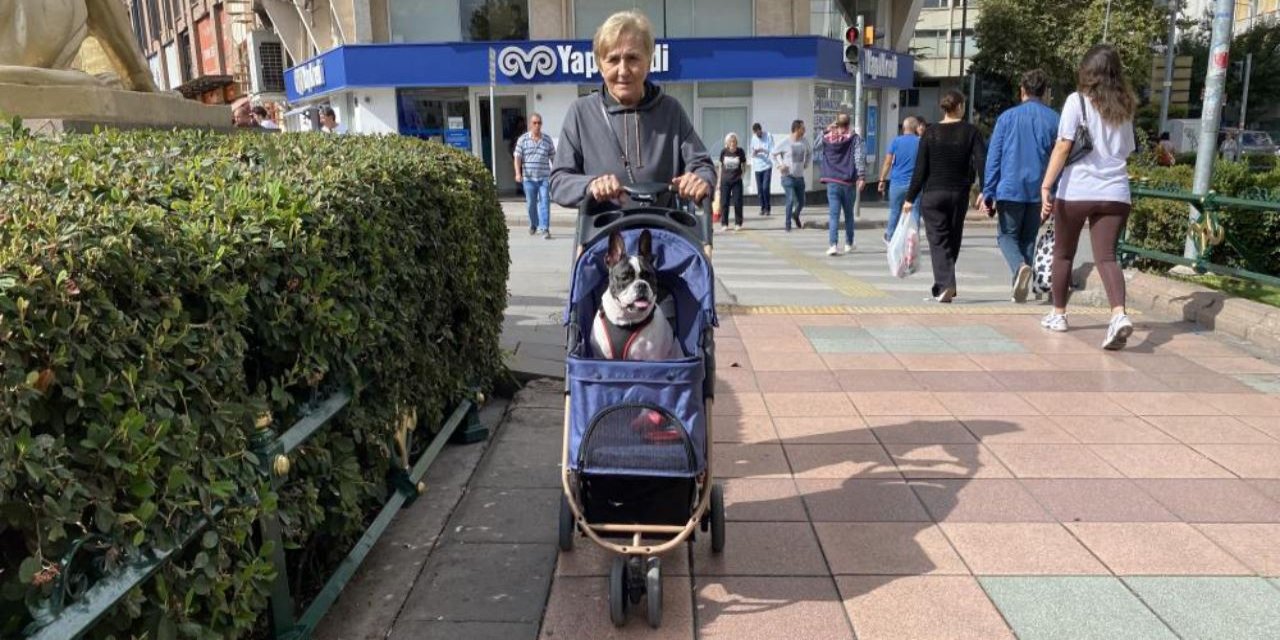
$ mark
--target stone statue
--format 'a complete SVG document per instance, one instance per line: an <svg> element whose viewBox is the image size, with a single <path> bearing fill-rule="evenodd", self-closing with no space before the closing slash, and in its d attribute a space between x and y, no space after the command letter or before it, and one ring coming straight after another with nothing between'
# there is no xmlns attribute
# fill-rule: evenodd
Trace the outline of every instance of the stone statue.
<svg viewBox="0 0 1280 640"><path fill-rule="evenodd" d="M157 92L148 67L134 38L127 10L120 0L0 0L0 83L43 86L105 86L104 79L70 68L83 42L91 34L99 43L118 74L123 88L141 92Z"/></svg>

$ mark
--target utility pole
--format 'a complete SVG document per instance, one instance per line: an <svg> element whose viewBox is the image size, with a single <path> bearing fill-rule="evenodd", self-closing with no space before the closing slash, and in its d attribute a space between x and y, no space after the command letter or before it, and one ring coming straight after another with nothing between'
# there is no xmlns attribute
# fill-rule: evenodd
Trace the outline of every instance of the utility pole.
<svg viewBox="0 0 1280 640"><path fill-rule="evenodd" d="M1207 194L1210 188L1213 167L1217 150L1217 134L1220 127L1236 0L1215 0L1213 7L1212 31L1199 140L1193 183L1193 193L1200 196ZM1189 227L1184 247L1184 257L1194 260L1199 258ZM1189 208L1190 223L1196 223L1200 217L1198 210L1192 204Z"/></svg>
<svg viewBox="0 0 1280 640"><path fill-rule="evenodd" d="M1102 43L1107 43L1109 32L1109 24L1111 12L1112 0L1107 0L1105 17L1104 18L1104 31L1102 37Z"/></svg>
<svg viewBox="0 0 1280 640"><path fill-rule="evenodd" d="M1241 107L1240 109L1239 128L1242 132L1246 125L1246 115L1250 85L1252 61L1252 53L1248 53L1246 57L1244 69L1243 89Z"/></svg>
<svg viewBox="0 0 1280 640"><path fill-rule="evenodd" d="M962 81L967 74L965 66L967 37L966 38L967 24L967 11L969 0L960 0L962 3L962 23L960 33L960 74ZM972 110L973 106L971 103L972 95L966 102L966 108Z"/></svg>
<svg viewBox="0 0 1280 640"><path fill-rule="evenodd" d="M1178 14L1180 0L1168 0L1169 12L1169 26L1166 44L1165 57L1165 62L1159 130L1159 135L1168 130L1167 125L1173 80L1177 31L1176 19Z"/></svg>
<svg viewBox="0 0 1280 640"><path fill-rule="evenodd" d="M864 127L864 74L863 63L867 58L865 54L865 21L863 15L859 14L856 18L856 24L859 54L855 75L854 118L854 129L860 137L863 144L863 152L864 156L861 160L865 165L865 143L867 136ZM861 192L855 185L854 216L860 219Z"/></svg>

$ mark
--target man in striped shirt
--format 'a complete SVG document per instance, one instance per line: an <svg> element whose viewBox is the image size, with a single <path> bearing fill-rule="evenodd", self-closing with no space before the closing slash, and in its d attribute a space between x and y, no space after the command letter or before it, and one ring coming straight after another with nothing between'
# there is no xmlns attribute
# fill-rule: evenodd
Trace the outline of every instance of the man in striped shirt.
<svg viewBox="0 0 1280 640"><path fill-rule="evenodd" d="M542 116L534 112L529 119L529 131L521 135L515 146L514 155L515 181L522 183L527 204L530 223L530 234L541 233L545 239L551 239L549 215L549 181L552 159L554 155L554 146L550 138L542 134Z"/></svg>

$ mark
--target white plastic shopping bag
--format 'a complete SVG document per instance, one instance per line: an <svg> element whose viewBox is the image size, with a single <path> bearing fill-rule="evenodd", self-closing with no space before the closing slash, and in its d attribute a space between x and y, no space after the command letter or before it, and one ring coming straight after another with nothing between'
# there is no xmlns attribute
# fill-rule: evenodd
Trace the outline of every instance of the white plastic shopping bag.
<svg viewBox="0 0 1280 640"><path fill-rule="evenodd" d="M918 235L914 226L911 221L912 216L905 214L900 216L898 226L894 231L888 246L887 255L890 273L895 277L904 278L914 273L918 265Z"/></svg>

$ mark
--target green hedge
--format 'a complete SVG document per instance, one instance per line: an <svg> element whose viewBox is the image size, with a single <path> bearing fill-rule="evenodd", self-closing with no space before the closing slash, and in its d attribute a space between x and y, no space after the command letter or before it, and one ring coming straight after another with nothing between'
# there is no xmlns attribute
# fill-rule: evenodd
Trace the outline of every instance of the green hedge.
<svg viewBox="0 0 1280 640"><path fill-rule="evenodd" d="M1280 274L1280 217L1279 213L1226 208L1219 214L1228 238L1240 251L1225 243L1214 247L1205 254L1209 262L1271 274ZM1136 198L1128 227L1128 241L1140 246L1181 255L1186 237L1189 209L1187 204L1150 198ZM1252 199L1280 197L1280 169L1272 163L1227 162L1217 161L1214 167L1211 188L1221 195ZM1130 165L1135 179L1147 179L1157 188L1176 188L1190 192L1193 183L1194 166L1181 164L1173 167L1157 167L1145 162L1136 162ZM1167 270L1168 264L1141 260L1139 266Z"/></svg>
<svg viewBox="0 0 1280 640"><path fill-rule="evenodd" d="M196 517L219 504L228 505L214 531L111 613L94 636L238 638L261 630L272 568L253 539L253 522L261 509L278 510L286 533L291 577L302 592L318 583L348 548L385 495L390 429L397 407L415 408L423 424L436 425L472 384L487 388L503 368L498 343L509 266L506 230L490 177L474 157L440 145L396 137L107 132L56 139L31 137L17 127L0 133L0 637L14 637L30 619L29 608L48 594L58 561L74 540L98 533L107 542L96 558L109 566L138 556L139 549L168 548ZM263 485L250 444L256 416L269 409L282 430L311 402L343 387L355 390L352 406L329 429L294 454L292 472L278 493Z"/></svg>

